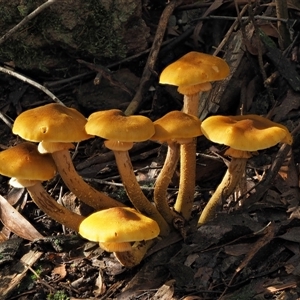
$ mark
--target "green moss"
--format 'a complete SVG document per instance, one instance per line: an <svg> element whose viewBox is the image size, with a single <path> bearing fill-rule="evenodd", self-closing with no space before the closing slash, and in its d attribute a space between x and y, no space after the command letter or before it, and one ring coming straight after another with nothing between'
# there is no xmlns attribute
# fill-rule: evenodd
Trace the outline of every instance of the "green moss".
<svg viewBox="0 0 300 300"><path fill-rule="evenodd" d="M114 18L114 7L113 5L107 10L102 6L98 0L92 0L84 2L88 11L92 12L87 18L84 28L78 27L74 33L74 40L79 44L79 49L95 55L97 56L101 55L102 57L115 58L121 58L125 57L126 53L126 48L122 41L122 36L121 32L117 32L113 30Z"/></svg>
<svg viewBox="0 0 300 300"><path fill-rule="evenodd" d="M126 46L122 40L124 29L121 22L118 17L118 13L113 0L110 7L106 8L102 5L99 0L89 0L84 2L74 1L74 7L70 6L62 7L61 12L56 9L50 9L46 10L29 22L4 43L0 46L0 59L5 61L10 60L14 61L17 66L26 69L39 69L46 72L51 68L55 67L64 68L70 66L73 57L87 57L99 59L109 58L110 59L116 59L125 58L127 51ZM15 26L26 15L32 11L41 4L39 0L35 1L34 8L31 0L29 0L16 7L7 9L7 12L0 11L0 18L6 22L6 26L12 22ZM122 16L121 20L126 20L126 16Z"/></svg>

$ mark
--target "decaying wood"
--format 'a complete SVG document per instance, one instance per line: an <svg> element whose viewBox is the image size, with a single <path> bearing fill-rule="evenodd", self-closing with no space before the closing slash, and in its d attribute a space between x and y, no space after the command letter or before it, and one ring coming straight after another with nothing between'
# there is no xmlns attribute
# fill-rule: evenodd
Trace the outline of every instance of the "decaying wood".
<svg viewBox="0 0 300 300"><path fill-rule="evenodd" d="M15 265L7 270L2 270L0 274L0 290L1 300L5 300L10 294L19 284L25 276L28 270L28 267L30 267L39 260L39 259L43 254L43 252L35 251L30 250L30 251L23 256Z"/></svg>

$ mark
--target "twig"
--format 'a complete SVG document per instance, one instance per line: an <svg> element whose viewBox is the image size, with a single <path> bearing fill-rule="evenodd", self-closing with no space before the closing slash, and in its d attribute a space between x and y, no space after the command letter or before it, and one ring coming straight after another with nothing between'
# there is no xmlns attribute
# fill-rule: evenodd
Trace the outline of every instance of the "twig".
<svg viewBox="0 0 300 300"><path fill-rule="evenodd" d="M96 85L100 83L102 77L106 78L109 81L112 86L116 86L121 89L127 93L131 96L132 96L132 91L124 84L116 80L112 77L112 73L108 68L97 64L93 64L80 59L77 59L77 62L86 66L90 69L97 72L97 75L95 79L94 80L94 84Z"/></svg>
<svg viewBox="0 0 300 300"><path fill-rule="evenodd" d="M279 20L277 21L277 25L279 34L279 38L278 40L281 50L283 50L287 47L288 47L291 41L290 42L290 37L289 32L286 26L287 25L283 23L281 19L287 19L288 17L288 12L287 1L285 0L275 0L276 10L277 17Z"/></svg>
<svg viewBox="0 0 300 300"><path fill-rule="evenodd" d="M39 276L39 274L34 270L33 269L31 266L26 263L23 263L25 267L31 271L36 277L39 283L43 284L45 286L50 290L53 292L57 291L54 289L56 288L54 288Z"/></svg>
<svg viewBox="0 0 300 300"><path fill-rule="evenodd" d="M95 74L95 71L90 71L85 73L76 75L75 76L64 79L51 82L44 82L44 86L48 88L53 87L55 87L59 85L72 83L74 81L81 80L81 79L91 75Z"/></svg>
<svg viewBox="0 0 300 300"><path fill-rule="evenodd" d="M221 42L218 46L216 50L214 51L213 55L215 55L216 56L224 46L228 40L232 33L236 27L236 26L240 21L243 17L242 17L245 13L247 11L248 5L245 5L239 14L238 17L235 18L235 20L229 29ZM248 18L247 16L246 18Z"/></svg>
<svg viewBox="0 0 300 300"><path fill-rule="evenodd" d="M19 23L11 29L5 34L0 38L0 45L4 42L11 36L20 28L26 24L28 22L39 14L45 9L57 1L58 0L49 0L43 4L36 9L31 13L28 15Z"/></svg>
<svg viewBox="0 0 300 300"><path fill-rule="evenodd" d="M291 22L296 21L295 19L281 18L272 17L261 15L254 15L254 19L257 20L275 21L279 21L283 23ZM213 19L222 20L232 20L234 21L238 19L238 17L228 16L208 15L210 16L196 18L196 19L191 20L192 22L194 21L207 20ZM247 16L243 16L245 17L241 17L240 20L247 20L250 18Z"/></svg>
<svg viewBox="0 0 300 300"><path fill-rule="evenodd" d="M26 83L30 84L41 90L50 97L53 101L65 106L66 105L62 102L52 93L46 88L40 84L20 74L16 72L0 66L0 71L9 75L17 78L25 82Z"/></svg>
<svg viewBox="0 0 300 300"><path fill-rule="evenodd" d="M12 128L12 123L6 115L5 117L5 113L4 115L0 110L0 118L8 127Z"/></svg>
<svg viewBox="0 0 300 300"><path fill-rule="evenodd" d="M259 33L259 29L254 19L254 15L252 9L252 5L249 4L249 10L248 8L249 17L251 21L254 28L254 33L257 41L258 61L260 69L261 74L263 78L263 82L265 83L267 79L267 76L265 68L264 69L263 57L262 42ZM270 100L272 104L275 102L274 95L269 85L264 85L266 89Z"/></svg>
<svg viewBox="0 0 300 300"><path fill-rule="evenodd" d="M125 112L126 115L131 115L135 113L139 107L142 101L145 91L149 88L149 84L150 78L154 69L154 66L161 46L165 31L166 30L169 18L176 7L181 4L182 0L172 0L166 7L163 12L160 19L151 50L148 57L141 79L139 87L135 95Z"/></svg>

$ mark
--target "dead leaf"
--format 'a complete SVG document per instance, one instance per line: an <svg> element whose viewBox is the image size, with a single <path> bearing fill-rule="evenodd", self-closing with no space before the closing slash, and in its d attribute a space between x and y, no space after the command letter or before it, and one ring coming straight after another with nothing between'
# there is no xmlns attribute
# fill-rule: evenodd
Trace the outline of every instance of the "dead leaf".
<svg viewBox="0 0 300 300"><path fill-rule="evenodd" d="M273 118L274 122L279 122L287 117L288 113L292 111L292 110L296 110L299 109L300 105L300 98L299 93L296 93L290 89L289 89L285 97L280 105L274 109Z"/></svg>
<svg viewBox="0 0 300 300"><path fill-rule="evenodd" d="M171 280L169 281L168 281L157 290L157 291L151 299L154 300L171 300L173 299L174 291L174 286L175 280Z"/></svg>
<svg viewBox="0 0 300 300"><path fill-rule="evenodd" d="M65 264L62 264L56 267L52 270L52 275L57 275L59 276L58 280L61 280L65 278L67 274L66 268Z"/></svg>
<svg viewBox="0 0 300 300"><path fill-rule="evenodd" d="M43 237L31 224L31 223L26 220L16 209L7 202L5 198L0 195L0 219L4 226L17 235L27 240L34 241L32 240L44 238Z"/></svg>
<svg viewBox="0 0 300 300"><path fill-rule="evenodd" d="M251 247L251 245L246 243L242 243L244 244L228 245L224 247L224 252L229 255L234 256L239 256L247 253L249 248Z"/></svg>
<svg viewBox="0 0 300 300"><path fill-rule="evenodd" d="M258 24L259 28L264 31L266 35L271 36L277 38L279 37L279 34L277 28L271 23L264 23L262 24Z"/></svg>
<svg viewBox="0 0 300 300"><path fill-rule="evenodd" d="M103 273L102 269L100 267L99 272L99 274L96 280L95 284L96 288L93 292L95 296L96 297L97 297L104 294L106 291L106 286L104 282Z"/></svg>
<svg viewBox="0 0 300 300"><path fill-rule="evenodd" d="M282 235L276 236L279 238L290 241L300 243L300 227L294 227L287 229L286 233L285 233Z"/></svg>

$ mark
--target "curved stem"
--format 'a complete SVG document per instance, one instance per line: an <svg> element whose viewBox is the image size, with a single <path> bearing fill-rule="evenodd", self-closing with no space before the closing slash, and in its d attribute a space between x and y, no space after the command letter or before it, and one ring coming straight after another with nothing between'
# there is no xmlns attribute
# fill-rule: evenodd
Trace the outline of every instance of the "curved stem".
<svg viewBox="0 0 300 300"><path fill-rule="evenodd" d="M186 221L190 218L194 199L195 185L196 161L196 137L192 143L182 144L180 148L181 153L180 154L180 175L179 190L177 198L174 207L175 210L183 216Z"/></svg>
<svg viewBox="0 0 300 300"><path fill-rule="evenodd" d="M72 212L66 208L55 201L45 190L41 183L36 183L35 185L27 187L27 189L32 199L39 208L50 217L61 224L77 232L79 231L79 224L83 221L85 217Z"/></svg>
<svg viewBox="0 0 300 300"><path fill-rule="evenodd" d="M75 194L82 201L97 210L100 210L108 208L115 207L126 206L110 197L106 195L106 194L95 189L84 181L81 176L77 173L74 167L70 154L68 150L63 150L52 153L52 156L55 162L58 171L62 179L71 192Z"/></svg>
<svg viewBox="0 0 300 300"><path fill-rule="evenodd" d="M177 217L176 213L169 208L168 202L166 197L167 189L170 183L178 162L180 145L175 142L170 141L168 144L168 148L164 164L157 178L155 183L154 194L154 201L156 205L157 209L167 222L171 225L173 225L173 221L175 217Z"/></svg>
<svg viewBox="0 0 300 300"><path fill-rule="evenodd" d="M169 234L170 229L166 221L158 211L155 206L150 203L150 202L143 193L136 179L128 152L129 151L113 151L114 153L119 172L127 194L134 207L143 214L151 218L157 222L160 228L160 235L165 236Z"/></svg>
<svg viewBox="0 0 300 300"><path fill-rule="evenodd" d="M245 171L247 160L246 158L232 158L227 170L221 182L210 199L202 212L198 221L198 227L206 223L214 218L218 207L221 203L221 200L229 197L232 193L242 177Z"/></svg>

